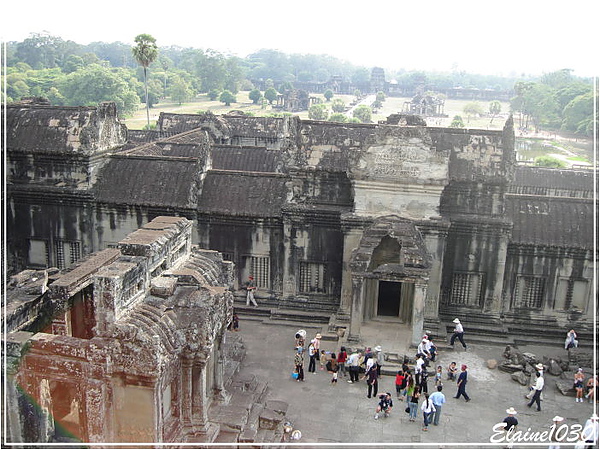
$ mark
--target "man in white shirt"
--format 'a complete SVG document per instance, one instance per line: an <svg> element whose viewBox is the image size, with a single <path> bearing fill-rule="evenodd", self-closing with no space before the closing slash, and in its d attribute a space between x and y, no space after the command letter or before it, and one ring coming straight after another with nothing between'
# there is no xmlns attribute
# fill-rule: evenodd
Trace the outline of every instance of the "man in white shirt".
<svg viewBox="0 0 600 450"><path fill-rule="evenodd" d="M454 346L455 339L459 338L458 339L461 343L464 349L467 350L467 346L464 341L464 330L462 325L459 319L457 318L456 318L452 321L455 325L454 332L450 340L450 346Z"/></svg>
<svg viewBox="0 0 600 450"><path fill-rule="evenodd" d="M415 385L420 385L422 372L423 372L424 361L423 356L422 354L418 354L418 357L415 363Z"/></svg>
<svg viewBox="0 0 600 450"><path fill-rule="evenodd" d="M534 402L537 403L537 411L541 411L540 397L544 384L544 379L539 372L536 372L536 382L532 387L535 391L533 397L527 405L528 407L532 406Z"/></svg>
<svg viewBox="0 0 600 450"><path fill-rule="evenodd" d="M599 433L599 416L595 413L587 420L583 430L582 435L583 439L587 445L586 448L596 448L598 443Z"/></svg>
<svg viewBox="0 0 600 450"><path fill-rule="evenodd" d="M358 382L359 372L359 362L361 354L360 352L354 351L348 358L347 363L348 369L349 367L350 380L348 380L348 383Z"/></svg>

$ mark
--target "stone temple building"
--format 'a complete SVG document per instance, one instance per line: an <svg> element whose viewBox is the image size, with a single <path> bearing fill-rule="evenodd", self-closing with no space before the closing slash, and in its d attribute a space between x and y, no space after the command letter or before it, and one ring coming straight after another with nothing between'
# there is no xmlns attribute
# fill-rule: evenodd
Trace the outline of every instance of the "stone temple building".
<svg viewBox="0 0 600 450"><path fill-rule="evenodd" d="M304 120L294 117L251 117L235 112L217 117L210 113L194 115L161 114L156 132L129 131L117 118L114 104L107 103L94 107L57 107L33 104L10 104L6 109L7 130L8 216L7 254L12 274L24 269L67 268L89 253L115 248L128 235L158 216L184 217L193 222L192 243L216 251L235 264L233 286L238 298L247 276L254 275L261 312L275 317L307 317L327 324L331 333L344 329L351 341L359 338L362 324L381 316L396 318L397 326L408 327L415 345L425 330L443 337L454 316L466 320L471 334L483 333L501 342L528 337L560 343L568 327L576 327L582 335L593 332L593 273L598 256L593 247L594 171L554 170L516 166L512 117L501 130L453 129L427 126L420 117L396 114L379 124L349 124Z"/></svg>
<svg viewBox="0 0 600 450"><path fill-rule="evenodd" d="M224 388L223 334L232 317L233 297L229 288L233 280L233 266L217 252L197 249L191 242L192 222L182 217L158 216L120 241L116 247L98 251L80 260L71 271L25 270L12 278L8 290L5 328L6 336L7 424L4 435L8 442L209 442L219 430L207 420L210 404L228 395Z"/></svg>

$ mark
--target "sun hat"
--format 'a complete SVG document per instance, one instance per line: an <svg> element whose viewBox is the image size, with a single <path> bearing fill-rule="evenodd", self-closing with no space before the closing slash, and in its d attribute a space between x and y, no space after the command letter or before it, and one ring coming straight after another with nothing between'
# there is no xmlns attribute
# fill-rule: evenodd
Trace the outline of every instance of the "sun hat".
<svg viewBox="0 0 600 450"><path fill-rule="evenodd" d="M323 336L319 333L317 333L315 337L317 339L321 339L322 337Z"/></svg>
<svg viewBox="0 0 600 450"><path fill-rule="evenodd" d="M379 352L383 349L382 348L381 346L376 346L374 349L374 351Z"/></svg>
<svg viewBox="0 0 600 450"><path fill-rule="evenodd" d="M535 367L537 369L542 370L544 367L542 363L538 363Z"/></svg>
<svg viewBox="0 0 600 450"><path fill-rule="evenodd" d="M461 321L457 318L456 317L453 321L453 323L458 323Z"/></svg>
<svg viewBox="0 0 600 450"><path fill-rule="evenodd" d="M593 420L598 420L599 416L595 413L593 413L593 415L589 418Z"/></svg>
<svg viewBox="0 0 600 450"><path fill-rule="evenodd" d="M510 414L517 414L517 411L512 407L511 407L505 411L507 412L505 413Z"/></svg>
<svg viewBox="0 0 600 450"><path fill-rule="evenodd" d="M552 420L555 422L561 422L565 419L563 417L556 415L558 416L555 416Z"/></svg>

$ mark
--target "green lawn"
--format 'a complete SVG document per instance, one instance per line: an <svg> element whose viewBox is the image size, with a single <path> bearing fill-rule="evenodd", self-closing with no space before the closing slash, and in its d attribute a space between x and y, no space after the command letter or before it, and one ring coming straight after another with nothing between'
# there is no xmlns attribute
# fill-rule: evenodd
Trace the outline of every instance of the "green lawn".
<svg viewBox="0 0 600 450"><path fill-rule="evenodd" d="M271 114L277 111L268 105L264 108L259 105L255 105L248 97L248 90L236 94L236 102L227 107L219 101L210 101L206 95L199 95L193 102L178 104L170 102L170 99L165 99L150 110L150 122L155 124L158 119L160 112L166 112L186 114L192 114L209 110L216 114L223 114L233 110L239 110L252 113L258 116ZM471 118L469 122L462 110L469 101L465 100L446 100L445 111L449 118L427 119L428 125L448 127L455 115L461 115L467 128L499 129L503 127L506 117L496 117L490 125L490 118ZM402 112L404 107L404 103L411 99L400 97L388 97L384 102L378 113L373 115L373 122L384 120L391 114ZM146 123L146 112L143 104L134 116L125 120L128 129L142 129ZM341 98L348 106L354 99L354 95L338 95L333 98ZM502 101L502 116L509 112L509 104ZM293 113L303 119L308 118L308 111ZM484 111L488 110L489 102L481 102ZM323 97L319 94L314 95L318 97Z"/></svg>

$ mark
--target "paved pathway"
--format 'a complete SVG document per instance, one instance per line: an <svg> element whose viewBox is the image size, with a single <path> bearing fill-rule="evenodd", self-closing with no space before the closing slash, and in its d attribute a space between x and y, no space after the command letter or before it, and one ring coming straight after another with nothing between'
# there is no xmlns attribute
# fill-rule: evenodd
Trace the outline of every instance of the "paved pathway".
<svg viewBox="0 0 600 450"><path fill-rule="evenodd" d="M241 369L269 381L270 390L269 398L288 401L288 418L296 428L302 430L302 443L395 443L409 446L416 443L489 443L493 425L499 422L506 416L505 411L510 405L517 409L521 430L544 431L550 426L552 417L559 414L566 418L566 424L585 423L592 413L592 404L575 402L573 397L564 397L555 388L555 377L546 376L547 387L541 413L526 407L524 396L526 388L511 380L508 374L487 368L485 362L489 358L502 359L503 348L490 346L470 346L469 350L447 350L440 353L439 362L445 368L450 361L469 365L470 380L466 390L473 400L469 403L452 398L456 393L456 387L448 382L444 387L447 400L439 427L430 426L428 432L423 432L421 414L416 422L408 422L408 415L404 412L405 404L395 401L392 416L375 421L373 417L377 401L366 397L366 383L350 384L342 377L336 385L330 384L330 375L323 371L312 374L306 373L304 384L292 380L294 335L299 328L295 325L271 325L242 317L240 322L241 332L248 352ZM548 356L555 355L563 356L560 349L522 348L521 350ZM380 391L395 392L393 376L383 376L380 382ZM325 350L338 351L337 343L325 340L322 345ZM321 328L306 328L309 338ZM308 357L304 368L308 369Z"/></svg>

